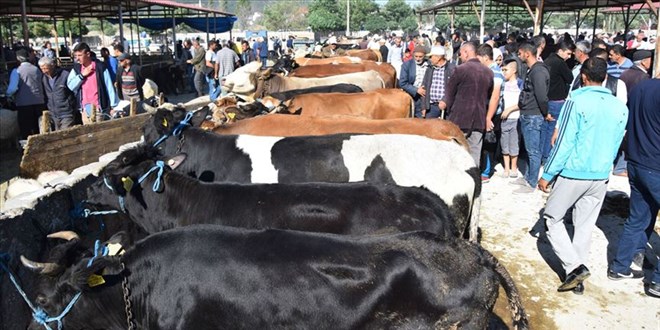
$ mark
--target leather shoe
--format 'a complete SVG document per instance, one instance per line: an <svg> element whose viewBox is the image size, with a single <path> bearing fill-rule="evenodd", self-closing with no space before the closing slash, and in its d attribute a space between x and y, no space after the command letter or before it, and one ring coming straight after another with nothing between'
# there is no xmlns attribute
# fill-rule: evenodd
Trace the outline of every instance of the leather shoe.
<svg viewBox="0 0 660 330"><path fill-rule="evenodd" d="M574 270L568 274L564 282L559 286L558 291L561 292L569 291L573 289L583 282L583 281L591 275L587 267L581 264Z"/></svg>
<svg viewBox="0 0 660 330"><path fill-rule="evenodd" d="M572 292L577 295L583 295L585 290L584 283L579 283L576 287L572 289Z"/></svg>
<svg viewBox="0 0 660 330"><path fill-rule="evenodd" d="M649 296L656 298L660 298L660 283L656 283L653 282L649 283L646 293Z"/></svg>

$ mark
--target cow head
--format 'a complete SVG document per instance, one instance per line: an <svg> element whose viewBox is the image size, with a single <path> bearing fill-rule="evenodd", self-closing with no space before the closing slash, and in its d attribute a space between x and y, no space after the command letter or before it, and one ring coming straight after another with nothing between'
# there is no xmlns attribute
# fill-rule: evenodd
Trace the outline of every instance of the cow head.
<svg viewBox="0 0 660 330"><path fill-rule="evenodd" d="M261 66L261 62L251 62L237 69L232 73L223 78L221 82L222 87L229 92L242 95L249 95L255 92L257 86L256 75L260 70Z"/></svg>
<svg viewBox="0 0 660 330"><path fill-rule="evenodd" d="M93 302L87 295L118 287L116 298L121 303L120 285L121 281L120 275L122 271L121 262L118 257L112 256L94 258L93 262L88 266L90 259L95 252L82 246L78 235L73 232L58 232L47 236L51 238L59 238L67 241L54 247L50 252L47 262L36 262L21 256L21 261L25 267L39 274L36 297L33 304L37 308L45 312L48 317L60 316L75 296L80 292L80 298L75 302L70 310L62 319L62 328L67 329L100 328L97 326L90 326L89 322L108 325L108 319L104 320L103 315L109 311L99 311L103 303ZM108 249L116 252L122 250L121 246L129 246L128 236L124 233L119 233L103 244L106 246L119 247ZM44 329L43 325L33 320L28 329ZM58 325L54 322L49 324L51 329L56 329ZM102 294L105 302L111 299L106 294Z"/></svg>
<svg viewBox="0 0 660 330"><path fill-rule="evenodd" d="M171 136L182 121L185 119L188 112L182 107L177 106L172 111L161 108L157 109L153 117L153 125L145 124L143 131L146 143L154 143L163 136ZM208 106L201 107L201 109L194 111L192 117L188 123L190 126L197 127L201 125L208 115L210 110Z"/></svg>
<svg viewBox="0 0 660 330"><path fill-rule="evenodd" d="M287 55L285 55L276 62L272 67L273 72L278 73L282 73L286 76L299 66L295 61L294 59Z"/></svg>
<svg viewBox="0 0 660 330"><path fill-rule="evenodd" d="M294 104L294 99L292 99L288 100L282 101L271 109L270 113L289 114L296 115L300 115L301 111L302 113L302 108L299 106L296 107Z"/></svg>

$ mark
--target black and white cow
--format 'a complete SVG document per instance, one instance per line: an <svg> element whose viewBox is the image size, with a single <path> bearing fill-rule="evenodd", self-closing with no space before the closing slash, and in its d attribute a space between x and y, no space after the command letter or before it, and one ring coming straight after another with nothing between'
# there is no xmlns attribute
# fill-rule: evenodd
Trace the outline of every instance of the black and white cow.
<svg viewBox="0 0 660 330"><path fill-rule="evenodd" d="M248 184L234 183L206 183L169 169L180 165L185 155L176 156L165 162L162 177L155 171L145 177L141 184L138 179L155 166L157 158L152 146L139 146L123 152L105 167L100 178L88 188L87 203L103 207L120 208L118 195L123 198L123 208L130 218L150 234L175 227L203 223L255 229L277 228L353 235L376 234L422 230L432 232L442 237L456 237L460 234L446 204L434 194L423 188L403 187L391 184L343 183ZM157 181L158 192L152 189Z"/></svg>
<svg viewBox="0 0 660 330"><path fill-rule="evenodd" d="M165 139L157 146L165 156L187 153L187 160L176 170L204 181L251 183L349 182L364 181L394 184L409 187L424 187L441 198L448 206L458 225L459 231L474 241L477 237L479 199L481 184L478 168L466 150L453 142L433 140L422 136L393 134L373 135L344 134L321 136L283 137L271 137L244 135L233 136L210 133L194 127L188 127L178 136ZM144 135L146 143L152 144L165 135L171 135L186 113L182 110L169 111L159 110L154 116L153 124L146 123ZM195 127L206 117L206 111L197 111L191 121Z"/></svg>
<svg viewBox="0 0 660 330"><path fill-rule="evenodd" d="M344 329L485 329L497 298L500 283L506 292L514 322L514 328L528 329L528 321L517 290L508 272L490 253L473 243L457 239L445 241L428 232L411 232L403 234L361 237L276 230L257 231L212 225L199 225L178 228L154 234L139 242L122 255L80 259L75 265L66 268L36 263L22 258L24 265L50 276L38 293L36 303L50 316L60 315L76 294L80 297L62 319L63 329L128 329L126 301L130 302L131 322L138 329ZM29 329L43 329L43 325L33 322ZM58 272L44 272L48 266Z"/></svg>

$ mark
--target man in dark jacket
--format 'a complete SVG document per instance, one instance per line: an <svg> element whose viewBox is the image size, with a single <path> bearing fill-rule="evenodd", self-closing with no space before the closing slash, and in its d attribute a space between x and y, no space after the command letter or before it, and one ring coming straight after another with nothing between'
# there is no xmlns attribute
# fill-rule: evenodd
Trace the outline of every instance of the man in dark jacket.
<svg viewBox="0 0 660 330"><path fill-rule="evenodd" d="M47 108L50 112L55 126L55 130L65 129L78 124L76 113L77 107L76 97L71 90L69 90L66 83L69 73L68 71L57 67L53 59L46 57L42 57L38 63L43 74L42 79L42 84L44 91Z"/></svg>
<svg viewBox="0 0 660 330"><path fill-rule="evenodd" d="M67 85L69 89L78 95L78 99L82 113L82 118L83 124L87 124L97 121L103 121L107 115L108 118L110 110L118 104L118 100L109 71L106 67L103 62L92 58L92 54L89 46L85 43L79 43L73 50L76 60L73 66L73 70L69 74L67 80ZM93 108L97 109L97 114L95 118L91 118L93 112Z"/></svg>
<svg viewBox="0 0 660 330"><path fill-rule="evenodd" d="M423 110L423 114L425 118L440 118L444 119L444 113L447 109L446 96L446 91L448 82L456 70L456 66L445 59L445 49L441 46L436 46L431 49L430 55L429 66L425 73L422 84L426 92L424 97ZM417 46L422 48L424 46Z"/></svg>
<svg viewBox="0 0 660 330"><path fill-rule="evenodd" d="M140 101L144 100L144 96L142 88L144 84L144 79L141 75L139 66L131 63L131 57L124 53L118 57L119 64L116 81L118 94L119 98L123 100L129 101L132 99L136 99Z"/></svg>
<svg viewBox="0 0 660 330"><path fill-rule="evenodd" d="M550 82L548 94L549 101L548 104L548 113L552 119L543 121L541 131L541 148L542 163L545 163L550 153L551 145L550 141L556 125L556 121L564 104L569 92L569 87L573 79L573 75L566 62L572 56L575 46L572 44L563 41L558 44L556 52L549 55L544 62L548 68L550 76Z"/></svg>
<svg viewBox="0 0 660 330"><path fill-rule="evenodd" d="M423 84L424 73L428 70L429 64L425 58L426 52L423 47L417 47L414 51L412 60L405 61L401 68L401 74L399 78L399 86L413 98L415 111L414 116L418 118L424 117L423 111L424 109L424 98L426 94L426 90Z"/></svg>
<svg viewBox="0 0 660 330"><path fill-rule="evenodd" d="M537 47L529 43L522 43L518 52L521 59L526 63L529 68L525 79L523 89L520 95L519 103L520 115L519 120L526 151L527 151L529 163L524 177L510 183L520 185L523 186L513 193L532 193L536 190L541 163L541 128L544 120L557 120L548 114L548 92L550 80L550 74L545 64L537 60Z"/></svg>
<svg viewBox="0 0 660 330"><path fill-rule="evenodd" d="M43 88L41 82L42 74L38 68L30 62L31 52L26 49L21 49L16 52L16 59L20 62L19 66L11 71L9 79L9 84L6 91L7 96L14 96L18 118L21 139L27 139L29 135L35 134L39 134L38 117L44 109L43 101L44 102Z"/></svg>
<svg viewBox="0 0 660 330"><path fill-rule="evenodd" d="M460 58L463 64L458 66L447 83L445 94L446 101L439 104L440 108L446 106L448 115L447 119L457 125L464 133L468 141L470 154L474 158L476 166L480 165L483 136L486 129L486 122L488 102L492 93L494 82L494 76L492 70L482 64L476 57L476 45L471 42L466 42L460 48Z"/></svg>
<svg viewBox="0 0 660 330"><path fill-rule="evenodd" d="M648 73L651 67L651 59L653 55L651 51L645 50L638 50L633 54L633 58L634 66L626 70L621 74L620 79L622 81L625 83L629 94L630 94L636 85L640 82L646 80L650 78L649 73Z"/></svg>

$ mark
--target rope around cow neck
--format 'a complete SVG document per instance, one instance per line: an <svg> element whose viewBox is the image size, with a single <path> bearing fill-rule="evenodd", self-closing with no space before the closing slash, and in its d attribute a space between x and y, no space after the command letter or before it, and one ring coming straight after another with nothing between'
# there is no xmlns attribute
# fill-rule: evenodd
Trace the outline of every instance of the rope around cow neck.
<svg viewBox="0 0 660 330"><path fill-rule="evenodd" d="M171 136L179 136L182 132L183 130L186 126L190 126L190 123L189 123L193 116L193 112L188 112L184 118L173 130L171 135L169 133L165 134L164 134L153 144L154 148Z"/></svg>

